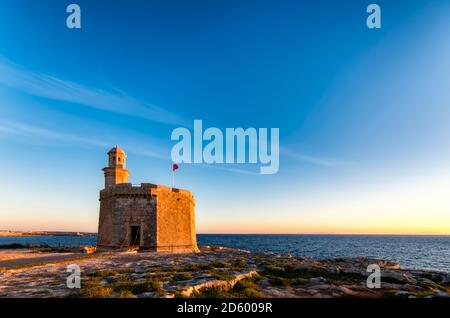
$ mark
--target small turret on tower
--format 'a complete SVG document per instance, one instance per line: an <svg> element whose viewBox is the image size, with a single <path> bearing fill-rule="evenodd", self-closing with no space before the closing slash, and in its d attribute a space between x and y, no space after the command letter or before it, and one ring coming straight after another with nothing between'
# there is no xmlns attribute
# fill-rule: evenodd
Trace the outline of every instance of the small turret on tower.
<svg viewBox="0 0 450 318"><path fill-rule="evenodd" d="M105 179L105 188L116 185L117 184L128 183L129 172L126 168L126 155L124 151L117 145L108 152L108 167L103 168Z"/></svg>

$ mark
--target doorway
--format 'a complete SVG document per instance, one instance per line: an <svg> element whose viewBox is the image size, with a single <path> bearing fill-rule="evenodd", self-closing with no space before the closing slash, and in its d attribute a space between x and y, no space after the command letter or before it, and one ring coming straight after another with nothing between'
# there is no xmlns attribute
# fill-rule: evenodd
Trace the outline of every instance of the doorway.
<svg viewBox="0 0 450 318"><path fill-rule="evenodd" d="M134 246L139 246L140 244L140 226L131 226L131 236L130 240L131 244L129 245Z"/></svg>

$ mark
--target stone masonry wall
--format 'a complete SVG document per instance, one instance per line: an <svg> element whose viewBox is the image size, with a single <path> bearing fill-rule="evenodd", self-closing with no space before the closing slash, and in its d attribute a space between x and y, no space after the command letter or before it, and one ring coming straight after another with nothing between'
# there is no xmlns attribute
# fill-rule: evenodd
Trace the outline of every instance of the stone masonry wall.
<svg viewBox="0 0 450 318"><path fill-rule="evenodd" d="M154 248L156 243L155 231L156 215L156 199L151 197L151 193L140 187L134 187L130 184L120 184L101 191L100 196L100 217L98 241L99 247L109 247L124 248L131 245L131 226L140 226L141 231L140 236L140 246L150 248Z"/></svg>
<svg viewBox="0 0 450 318"><path fill-rule="evenodd" d="M195 205L194 197L189 191L169 188L170 187L159 186L152 188L151 192L157 199L156 233L157 251L162 252L194 252L198 251L196 240L195 221L195 217L194 213Z"/></svg>
<svg viewBox="0 0 450 318"><path fill-rule="evenodd" d="M191 252L198 251L196 240L194 212L195 202L192 194L188 191L169 188L152 184L143 184L139 187L134 187L130 184L119 184L100 191L100 212L98 242L98 247L121 248L129 247L131 243L131 226L140 226L140 246L162 252Z"/></svg>

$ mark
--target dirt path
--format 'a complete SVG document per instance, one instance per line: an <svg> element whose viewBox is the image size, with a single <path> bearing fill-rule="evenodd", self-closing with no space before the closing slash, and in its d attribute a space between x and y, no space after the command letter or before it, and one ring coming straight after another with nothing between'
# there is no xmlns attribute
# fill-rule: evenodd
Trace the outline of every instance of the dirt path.
<svg viewBox="0 0 450 318"><path fill-rule="evenodd" d="M45 255L47 256L28 258L21 258L8 260L0 261L0 269L7 269L25 266L23 267L29 266L49 263L57 261L62 261L66 260L68 261L74 259L74 260L82 258L86 258L86 254L78 253L63 253L65 254Z"/></svg>

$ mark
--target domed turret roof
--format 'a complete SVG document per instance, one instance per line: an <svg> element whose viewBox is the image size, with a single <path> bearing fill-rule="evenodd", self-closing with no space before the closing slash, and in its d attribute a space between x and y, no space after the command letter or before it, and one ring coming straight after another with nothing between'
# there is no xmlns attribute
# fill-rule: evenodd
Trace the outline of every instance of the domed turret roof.
<svg viewBox="0 0 450 318"><path fill-rule="evenodd" d="M108 153L108 154L113 153L121 153L125 154L125 152L117 145L111 149Z"/></svg>

